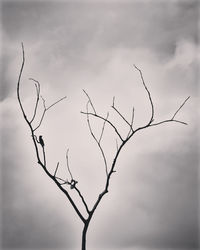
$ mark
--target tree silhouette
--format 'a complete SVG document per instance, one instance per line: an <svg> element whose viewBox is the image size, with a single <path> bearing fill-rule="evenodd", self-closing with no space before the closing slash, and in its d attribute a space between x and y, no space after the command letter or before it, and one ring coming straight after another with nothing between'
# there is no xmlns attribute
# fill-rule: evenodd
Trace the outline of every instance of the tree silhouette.
<svg viewBox="0 0 200 250"><path fill-rule="evenodd" d="M153 126L157 126L164 123L174 122L186 125L188 124L175 118L178 113L189 98L188 96L177 110L176 110L171 118L162 121L154 122L154 104L149 90L145 82L142 72L138 67L134 65L135 70L137 70L143 86L146 92L151 107L150 120L144 125L135 129L133 128L135 107L132 108L131 121L128 121L115 105L115 97L113 97L111 109L129 126L126 136L122 136L115 124L109 120L109 112L105 117L97 113L94 105L90 97L87 92L83 90L87 98L86 111L81 111L82 114L86 115L88 128L91 135L95 141L99 149L102 156L105 168L106 179L104 187L101 193L97 196L96 200L90 209L84 196L78 187L78 181L73 178L69 163L69 149L66 153L66 157L67 169L70 177L70 181L64 177L60 178L57 174L59 167L59 161L53 174L48 170L46 160L45 143L41 135L38 136L38 131L46 115L47 111L66 98L66 96L58 100L49 106L47 108L45 101L40 92L40 83L31 77L30 80L34 82L36 90L36 99L33 110L32 118L28 118L22 103L20 95L20 84L25 62L25 55L23 43L22 44L22 63L17 84L17 97L24 119L29 127L38 163L47 175L56 185L61 192L65 195L83 224L81 244L81 250L86 250L86 237L88 228L95 212L104 195L108 193L112 174L116 172L115 167L119 156L122 149L131 138L138 132ZM116 152L110 166L107 162L107 158L101 143L103 137L106 124L114 131L118 138L116 141ZM103 121L103 124L101 128L101 132L99 137L96 136L91 125L91 117ZM70 194L70 190L77 193L85 209L87 215L85 217ZM39 119L39 122L34 127L33 123L38 115L38 105L41 101L43 105L43 111Z"/></svg>

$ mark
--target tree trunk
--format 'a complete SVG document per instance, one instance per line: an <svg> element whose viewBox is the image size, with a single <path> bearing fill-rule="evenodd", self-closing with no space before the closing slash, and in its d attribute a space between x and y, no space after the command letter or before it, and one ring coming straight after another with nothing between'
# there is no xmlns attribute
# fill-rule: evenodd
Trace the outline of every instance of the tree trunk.
<svg viewBox="0 0 200 250"><path fill-rule="evenodd" d="M86 222L84 225L84 227L82 233L82 241L81 250L86 250L86 239L87 231L89 224L89 222Z"/></svg>

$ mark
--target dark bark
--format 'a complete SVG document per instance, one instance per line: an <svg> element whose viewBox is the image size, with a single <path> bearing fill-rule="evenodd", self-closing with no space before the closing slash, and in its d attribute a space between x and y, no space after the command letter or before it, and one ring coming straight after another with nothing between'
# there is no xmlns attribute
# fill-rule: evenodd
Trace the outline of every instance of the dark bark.
<svg viewBox="0 0 200 250"><path fill-rule="evenodd" d="M89 224L89 221L86 221L84 224L83 230L82 233L82 237L81 250L86 250L86 242L87 232Z"/></svg>

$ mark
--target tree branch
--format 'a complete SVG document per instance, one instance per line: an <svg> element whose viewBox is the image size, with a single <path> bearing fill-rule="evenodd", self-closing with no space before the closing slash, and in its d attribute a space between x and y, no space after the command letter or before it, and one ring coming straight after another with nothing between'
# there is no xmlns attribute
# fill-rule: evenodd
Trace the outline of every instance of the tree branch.
<svg viewBox="0 0 200 250"><path fill-rule="evenodd" d="M151 106L151 117L149 123L150 125L153 121L154 115L154 107L150 91L148 89L145 83L142 72L136 65L134 65L135 69L139 71L140 76L144 87L148 95Z"/></svg>
<svg viewBox="0 0 200 250"><path fill-rule="evenodd" d="M103 120L109 124L114 130L119 137L121 141L125 141L124 140L120 134L117 129L113 124L113 123L109 121L109 120L99 115L89 112L85 112L81 111L82 114L89 115L96 117Z"/></svg>
<svg viewBox="0 0 200 250"><path fill-rule="evenodd" d="M43 152L44 166L46 169L46 157L44 145L42 148Z"/></svg>
<svg viewBox="0 0 200 250"><path fill-rule="evenodd" d="M68 97L65 96L61 98L52 104L48 107L47 106L46 111L53 107L53 106L57 104Z"/></svg>
<svg viewBox="0 0 200 250"><path fill-rule="evenodd" d="M67 169L70 175L71 179L72 181L73 179L73 178L69 165L69 159L68 152L69 154L69 149L67 149L66 156Z"/></svg>
<svg viewBox="0 0 200 250"><path fill-rule="evenodd" d="M88 104L90 104L91 106L91 104L90 100L89 100L86 105L87 115L87 120L88 126L90 133L96 142L101 152L104 162L105 167L106 175L108 175L108 170L106 157L103 149L100 143L97 139L92 130L89 117L88 112ZM104 120L106 123L107 118Z"/></svg>
<svg viewBox="0 0 200 250"><path fill-rule="evenodd" d="M190 96L186 98L179 108L178 108L174 114L171 119L167 119L159 122L148 124L146 126L139 128L136 130L134 131L136 132L141 129L143 129L149 127L156 126L164 123L173 122L179 123L184 125L188 125L187 123L179 120L174 119L175 117L178 113L183 107L190 97Z"/></svg>
<svg viewBox="0 0 200 250"><path fill-rule="evenodd" d="M149 127L156 126L164 123L173 122L180 123L184 125L189 125L185 122L181 121L172 119L168 119L168 120L161 121L156 123L152 123Z"/></svg>
<svg viewBox="0 0 200 250"><path fill-rule="evenodd" d="M75 188L74 188L77 192L81 199L85 207L88 214L90 214L90 211L86 202L84 198L79 189L75 186Z"/></svg>
<svg viewBox="0 0 200 250"><path fill-rule="evenodd" d="M55 176L55 178L63 182L64 183L60 183L61 185L66 184L68 184L68 181L61 178L57 176Z"/></svg>
<svg viewBox="0 0 200 250"><path fill-rule="evenodd" d="M132 133L134 133L133 127L134 115L134 108L133 106L131 120L130 129L127 135L127 139L130 135L132 130Z"/></svg>
<svg viewBox="0 0 200 250"><path fill-rule="evenodd" d="M86 91L83 89L83 91L87 97L90 103L95 115L96 115L96 111L91 100L91 99Z"/></svg>
<svg viewBox="0 0 200 250"><path fill-rule="evenodd" d="M66 156L67 168L71 178L71 182L67 182L67 185L68 183L71 187L72 189L72 186L74 190L75 189L82 201L83 205L84 205L87 212L89 214L90 212L88 208L88 206L83 196L80 191L77 187L76 185L77 183L74 179L71 171L69 165L69 149L67 149Z"/></svg>
<svg viewBox="0 0 200 250"><path fill-rule="evenodd" d="M102 129L100 137L98 142L99 142L100 145L102 139L105 127L105 125L109 116L109 114L108 112L105 120L104 120Z"/></svg>
<svg viewBox="0 0 200 250"><path fill-rule="evenodd" d="M174 119L177 114L185 104L188 100L190 97L191 96L188 96L177 110L174 114L172 118L170 119L173 120L174 120Z"/></svg>
<svg viewBox="0 0 200 250"><path fill-rule="evenodd" d="M116 147L118 152L119 147L117 139L116 139L115 143L116 141Z"/></svg>
<svg viewBox="0 0 200 250"><path fill-rule="evenodd" d="M118 157L122 149L125 145L130 139L134 134L140 130L153 126L168 122L175 122L184 124L188 124L187 123L177 120L174 119L176 115L184 105L189 98L189 97L186 99L180 107L175 113L171 119L162 121L157 123L152 124L154 116L154 107L151 96L150 92L147 87L144 81L142 73L140 69L138 69L135 65L135 67L140 73L141 78L146 91L147 91L148 95L151 105L151 118L150 120L145 126L137 128L136 130L133 130L132 125L133 125L134 117L134 109L133 107L132 114L131 123L129 124L125 118L122 116L120 112L116 109L114 110L121 116L124 121L130 125L130 129L131 128L125 141L124 139L119 147L117 143L117 151L113 160L113 162L110 170L107 176L105 187L103 191L99 195L91 211L90 218L90 220L101 200L106 193L108 193L109 186L112 174L115 172L115 168ZM114 107L114 100L113 98L113 103L112 107Z"/></svg>
<svg viewBox="0 0 200 250"><path fill-rule="evenodd" d="M39 101L40 91L40 83L34 79L33 78L29 78L29 80L31 80L35 82L36 92L36 101L35 105L34 112L32 119L30 121L31 124L34 120L36 115L36 114Z"/></svg>
<svg viewBox="0 0 200 250"><path fill-rule="evenodd" d="M128 125L133 132L133 129L131 125L121 113L115 106L115 97L113 97L113 103L111 107L115 110L118 114Z"/></svg>
<svg viewBox="0 0 200 250"><path fill-rule="evenodd" d="M37 127L36 125L36 128L32 129L35 131L41 126L42 122L47 111L55 105L60 102L66 98L66 96L60 99L52 104L48 107L46 107L45 100L42 96L41 96L43 103L43 105L44 109L39 123Z"/></svg>
<svg viewBox="0 0 200 250"><path fill-rule="evenodd" d="M54 174L54 176L55 178L58 170L59 164L59 163L58 161Z"/></svg>
<svg viewBox="0 0 200 250"><path fill-rule="evenodd" d="M26 122L29 124L29 122L26 115L21 101L20 94L20 83L22 75L22 74L24 68L25 60L25 56L24 47L23 43L21 43L22 51L22 62L19 75L17 85L17 97L22 113Z"/></svg>
<svg viewBox="0 0 200 250"><path fill-rule="evenodd" d="M36 127L36 129L33 129L31 122L32 122L37 114L37 109L36 105L38 105L39 104L35 104L34 112L31 121L28 120L21 101L20 94L20 84L23 70L25 62L25 55L23 43L22 44L22 63L17 83L17 98L24 118L28 125L29 126L33 142L35 149L37 159L38 163L43 169L46 174L51 178L61 191L65 194L69 201L72 206L79 217L85 224L86 220L80 211L67 191L62 186L58 181L57 179L59 179L63 181L61 178L54 176L57 173L55 172L53 176L48 170L46 166L46 160L44 148L43 146L43 151L44 163L41 162L38 146L38 142L37 137L34 132L40 126L43 120L44 116L45 115L43 115L38 127ZM44 113L53 106L65 98L66 97L64 97L59 100L51 105L47 108L45 106L45 102L43 102L45 110ZM37 88L37 96L38 94L39 88L38 90ZM40 101L36 99L36 103ZM58 169L58 164L57 167Z"/></svg>

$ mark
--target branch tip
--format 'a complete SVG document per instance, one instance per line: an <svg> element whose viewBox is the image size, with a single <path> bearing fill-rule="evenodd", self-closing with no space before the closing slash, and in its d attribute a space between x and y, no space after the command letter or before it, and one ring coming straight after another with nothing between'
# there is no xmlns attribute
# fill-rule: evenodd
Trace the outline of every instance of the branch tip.
<svg viewBox="0 0 200 250"><path fill-rule="evenodd" d="M148 89L146 84L141 70L134 64L135 69L139 71L140 77L142 81L142 83L146 91L147 92L151 107L151 117L148 124L150 125L152 123L154 116L154 105L152 99L151 94L149 90L150 89Z"/></svg>
<svg viewBox="0 0 200 250"><path fill-rule="evenodd" d="M185 104L187 102L190 97L191 96L188 96L177 110L172 117L171 121L172 120L174 120L174 119L177 114Z"/></svg>

